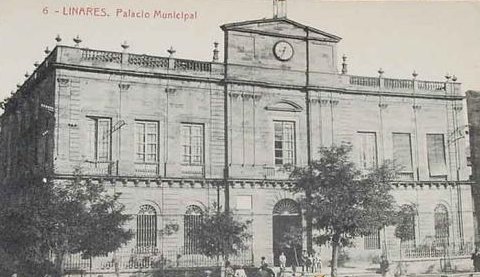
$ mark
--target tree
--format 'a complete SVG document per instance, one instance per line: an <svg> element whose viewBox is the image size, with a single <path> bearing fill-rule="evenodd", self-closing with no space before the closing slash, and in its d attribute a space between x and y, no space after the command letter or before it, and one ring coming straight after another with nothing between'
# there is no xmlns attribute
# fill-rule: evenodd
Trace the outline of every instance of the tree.
<svg viewBox="0 0 480 277"><path fill-rule="evenodd" d="M251 221L242 222L236 219L230 211L222 211L214 207L203 214L203 216L198 226L192 230L195 237L201 238L198 242L198 249L200 253L208 257L221 257L225 260L227 260L228 256L238 254L241 250L245 250L248 246L246 242L250 239L251 236L248 230Z"/></svg>
<svg viewBox="0 0 480 277"><path fill-rule="evenodd" d="M312 161L308 166L294 169L290 177L296 180L291 190L298 194L300 202L305 209L307 214L312 218L312 227L320 231L314 239L315 243L322 245L330 242L332 247L331 277L337 277L337 269L339 248L350 245L353 238L368 235L372 232L392 223L395 201L390 193L391 187L389 183L394 177L395 173L391 163L385 163L367 172L360 171L350 159L352 145L343 143L339 146L326 147L320 148L320 159Z"/></svg>
<svg viewBox="0 0 480 277"><path fill-rule="evenodd" d="M0 215L2 224L0 231L0 247L14 257L18 264L16 271L26 276L37 276L48 273L54 276L62 276L64 271L64 258L69 254L82 253L84 258L94 257L112 252L132 238L132 231L122 228L131 217L124 213L124 206L118 202L120 194L110 194L103 185L80 180L81 171L76 168L73 180L61 182L41 181L37 178L33 178L19 189L10 194L9 205L2 205Z"/></svg>
<svg viewBox="0 0 480 277"><path fill-rule="evenodd" d="M400 239L400 245L399 249L400 257L400 261L398 264L396 271L396 276L404 276L406 273L406 268L402 261L403 257L402 253L403 245L406 242L411 241L415 239L415 218L417 211L417 207L413 202L408 204L404 204L399 207L399 211L396 213L395 220L395 229L394 233L396 237Z"/></svg>

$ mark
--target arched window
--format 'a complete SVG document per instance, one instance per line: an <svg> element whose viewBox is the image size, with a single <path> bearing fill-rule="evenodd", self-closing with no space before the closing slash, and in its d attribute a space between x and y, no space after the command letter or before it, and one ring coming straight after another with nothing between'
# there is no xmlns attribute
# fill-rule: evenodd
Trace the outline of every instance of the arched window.
<svg viewBox="0 0 480 277"><path fill-rule="evenodd" d="M448 243L449 233L449 224L450 226L448 211L445 205L440 204L435 208L434 213L434 223L435 235L436 241L441 243L443 244Z"/></svg>
<svg viewBox="0 0 480 277"><path fill-rule="evenodd" d="M203 214L203 212L201 208L195 205L191 205L187 207L186 212L184 216L184 254L199 254L199 245L198 247L200 237L195 232L198 226L201 222Z"/></svg>
<svg viewBox="0 0 480 277"><path fill-rule="evenodd" d="M273 209L273 214L274 216L279 215L299 215L301 214L301 210L297 202L291 199L283 199L276 203Z"/></svg>
<svg viewBox="0 0 480 277"><path fill-rule="evenodd" d="M142 205L138 213L137 218L137 234L136 232L137 247L144 248L153 248L157 246L157 215L156 211L154 207L150 205Z"/></svg>

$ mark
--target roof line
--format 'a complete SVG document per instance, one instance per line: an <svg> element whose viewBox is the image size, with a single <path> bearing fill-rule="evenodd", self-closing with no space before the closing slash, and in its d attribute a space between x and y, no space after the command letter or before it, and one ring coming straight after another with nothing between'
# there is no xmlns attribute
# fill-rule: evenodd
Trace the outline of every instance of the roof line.
<svg viewBox="0 0 480 277"><path fill-rule="evenodd" d="M219 27L223 30L227 30L240 26L258 23L282 22L285 22L301 28L304 29L326 36L337 41L341 40L342 38L332 34L325 32L313 27L308 26L290 19L286 18L263 18L265 19L250 20L238 22L224 24Z"/></svg>

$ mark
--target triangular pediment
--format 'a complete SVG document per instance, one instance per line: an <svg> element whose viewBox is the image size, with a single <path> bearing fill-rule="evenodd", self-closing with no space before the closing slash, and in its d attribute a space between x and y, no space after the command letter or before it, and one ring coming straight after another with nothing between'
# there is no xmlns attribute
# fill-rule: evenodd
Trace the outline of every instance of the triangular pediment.
<svg viewBox="0 0 480 277"><path fill-rule="evenodd" d="M267 110L273 111L292 112L300 112L304 109L301 106L296 103L292 101L286 100L282 100L275 103L269 105L264 108Z"/></svg>
<svg viewBox="0 0 480 277"><path fill-rule="evenodd" d="M286 18L273 18L271 19L264 19L247 21L225 24L221 26L222 30L246 32L259 33L267 35L280 36L287 36L301 38L306 38L308 35L308 39L315 40L333 42L337 42L341 40L341 38L332 34L302 24Z"/></svg>

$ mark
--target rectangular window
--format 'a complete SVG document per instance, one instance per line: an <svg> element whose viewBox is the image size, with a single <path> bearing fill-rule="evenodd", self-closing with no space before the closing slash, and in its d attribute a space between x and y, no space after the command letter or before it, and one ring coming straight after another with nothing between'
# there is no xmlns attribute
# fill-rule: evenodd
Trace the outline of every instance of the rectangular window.
<svg viewBox="0 0 480 277"><path fill-rule="evenodd" d="M181 127L182 150L183 156L182 160L184 165L203 165L204 155L204 133L202 124L194 124L184 123Z"/></svg>
<svg viewBox="0 0 480 277"><path fill-rule="evenodd" d="M88 117L88 146L87 159L94 161L111 161L111 118Z"/></svg>
<svg viewBox="0 0 480 277"><path fill-rule="evenodd" d="M239 210L251 210L252 208L252 196L250 195L238 195L236 198L236 208Z"/></svg>
<svg viewBox="0 0 480 277"><path fill-rule="evenodd" d="M360 169L369 169L373 168L377 166L377 149L376 132L358 132L359 138Z"/></svg>
<svg viewBox="0 0 480 277"><path fill-rule="evenodd" d="M430 176L446 176L447 174L445 153L444 136L443 134L427 134L427 148L428 164Z"/></svg>
<svg viewBox="0 0 480 277"><path fill-rule="evenodd" d="M364 237L364 249L380 249L380 230L375 230L377 231L373 231L370 235Z"/></svg>
<svg viewBox="0 0 480 277"><path fill-rule="evenodd" d="M295 123L288 121L274 121L274 153L275 165L295 164Z"/></svg>
<svg viewBox="0 0 480 277"><path fill-rule="evenodd" d="M393 145L393 156L394 162L400 172L400 173L404 173L413 174L412 154L411 139L411 135L408 133L392 133Z"/></svg>
<svg viewBox="0 0 480 277"><path fill-rule="evenodd" d="M136 121L135 124L136 148L136 161L146 163L156 163L158 156L158 122L150 121Z"/></svg>

